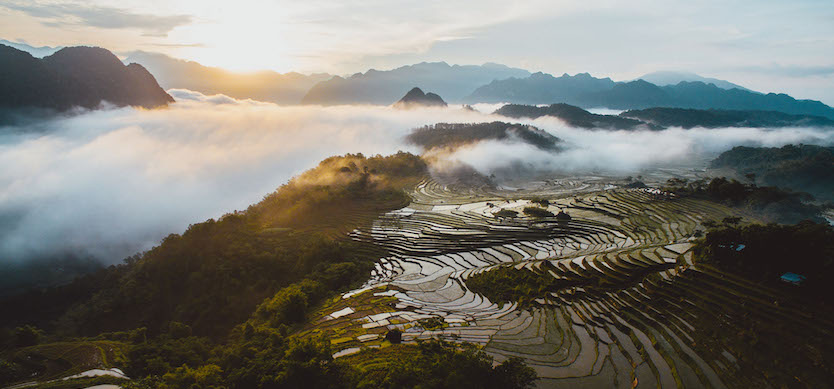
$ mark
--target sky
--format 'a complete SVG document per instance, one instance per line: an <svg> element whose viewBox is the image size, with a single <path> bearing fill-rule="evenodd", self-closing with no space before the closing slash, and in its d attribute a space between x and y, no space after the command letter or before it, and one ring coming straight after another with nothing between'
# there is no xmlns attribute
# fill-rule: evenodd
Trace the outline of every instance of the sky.
<svg viewBox="0 0 834 389"><path fill-rule="evenodd" d="M761 92L784 92L798 98L817 99L834 106L834 0L773 1L769 0L637 1L502 1L486 0L473 1L319 0L293 1L237 0L233 2L214 0L0 0L0 38L40 46L98 45L119 53L135 50L152 51L238 71L266 70L349 74L373 68L386 69L422 61L442 61L459 64L494 62L554 74L588 72L595 76L626 80L657 70L687 71L728 80Z"/></svg>

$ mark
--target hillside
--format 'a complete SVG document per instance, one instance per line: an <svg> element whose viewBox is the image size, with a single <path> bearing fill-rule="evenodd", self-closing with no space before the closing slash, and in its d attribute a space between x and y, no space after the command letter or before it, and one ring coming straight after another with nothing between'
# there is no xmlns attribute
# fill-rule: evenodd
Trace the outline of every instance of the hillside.
<svg viewBox="0 0 834 389"><path fill-rule="evenodd" d="M739 146L723 153L710 163L712 168L727 168L735 170L740 176L752 174L756 181L767 185L776 186L809 193L821 200L834 201L834 147L825 147L810 145L788 145L780 148L760 148Z"/></svg>
<svg viewBox="0 0 834 389"><path fill-rule="evenodd" d="M316 84L303 98L303 104L335 105L340 104L374 104L389 105L394 103L415 85L434 92L453 102L459 101L478 87L494 80L512 77L525 77L530 74L525 70L507 67L503 65L489 63L482 65L449 65L444 62L428 63L424 62L390 70L382 71L371 69L364 73L357 73L347 78L337 77Z"/></svg>
<svg viewBox="0 0 834 389"><path fill-rule="evenodd" d="M298 73L279 73L271 71L265 71L242 73L233 72L218 68L205 66L196 62L177 59L162 54L137 51L129 54L125 62L134 62L142 65L148 69L165 89L180 88L196 91L209 95L214 94L222 94L239 99L251 99L282 104L299 104L302 98L312 86L331 77L329 74L314 74L306 75Z"/></svg>
<svg viewBox="0 0 834 389"><path fill-rule="evenodd" d="M157 83L153 76L143 67L137 64L124 65L117 57L105 49L90 47L72 47L62 49L42 59L35 58L28 53L0 44L0 90L5 91L0 97L0 108L12 109L25 108L43 108L63 111L75 107L95 109L105 102L119 106L138 106L146 108L160 107L174 101Z"/></svg>
<svg viewBox="0 0 834 389"><path fill-rule="evenodd" d="M328 158L244 211L190 226L183 235L171 234L156 248L126 260L126 264L99 271L62 287L36 291L0 302L4 314L0 331L0 385L36 380L47 382L92 368L120 367L132 379L131 388L227 387L232 388L272 387L371 388L412 387L415 379L425 382L436 380L461 386L472 382L483 388L527 389L537 375L518 358L496 361L475 346L434 341L415 345L404 345L392 334L382 350L370 350L350 360L335 359L331 350L337 339L313 328L321 323L335 324L333 306L346 301L335 293L365 281L375 261L388 251L367 241L348 239L347 231L367 231L379 214L406 206L410 200L406 192L428 176L421 157L400 153L386 157L365 157L360 154ZM125 384L124 375L112 377L70 379L63 387L86 387L98 384ZM384 309L392 298L365 293L356 304L366 304L370 310ZM47 332L28 325L11 329L18 323L37 324Z"/></svg>
<svg viewBox="0 0 834 389"><path fill-rule="evenodd" d="M342 287L366 272L362 271L375 257L360 245L344 239L346 233L371 221L378 213L402 207L409 201L402 189L415 185L426 173L426 166L419 157L402 153L391 156L366 158L360 154L326 159L315 168L295 178L245 211L191 225L182 235L171 234L160 245L127 261L128 265L113 267L42 295L37 293L2 302L3 310L16 315L4 315L0 326L29 321L45 327L61 316L58 326L50 329L66 333L92 335L103 332L145 327L157 331L172 320L188 323L197 335L224 336L231 327L245 319L262 300L288 284L312 274L329 279ZM76 295L79 300L68 304L63 295ZM38 304L21 304L20 298L33 302ZM61 310L54 303L65 304ZM59 316L48 315L59 311Z"/></svg>

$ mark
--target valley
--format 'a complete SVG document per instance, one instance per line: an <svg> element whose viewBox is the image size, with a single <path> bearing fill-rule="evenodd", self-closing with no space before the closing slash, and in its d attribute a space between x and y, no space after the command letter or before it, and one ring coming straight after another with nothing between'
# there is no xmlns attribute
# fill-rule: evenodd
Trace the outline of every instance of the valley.
<svg viewBox="0 0 834 389"><path fill-rule="evenodd" d="M625 189L573 182L541 183L537 188L509 191L487 191L428 181L417 186L408 207L382 215L369 229L353 231L352 239L384 247L392 255L380 259L363 287L347 292L321 309L306 333L327 335L333 344L334 357L362 359L375 348L391 346L384 336L392 330L400 330L405 344L435 338L453 342L473 342L500 361L519 356L538 373L537 387L603 387L722 388L771 383L825 385L829 376L804 368L798 361L810 357L807 351L799 353L776 374L764 360L780 361L785 350L805 347L801 340L805 336L824 343L816 347L830 350L831 316L818 312L807 312L797 301L787 300L776 291L700 263L695 247L706 222L734 216L749 218L735 209L701 199L681 198L653 189ZM527 272L563 285L557 289L536 290L511 302L487 299L512 272ZM532 204L530 199L548 200L548 211L569 213L570 220L553 218L497 218L493 215L502 210L521 211ZM746 325L762 330L754 346L744 337ZM496 279L487 275L503 271Z"/></svg>

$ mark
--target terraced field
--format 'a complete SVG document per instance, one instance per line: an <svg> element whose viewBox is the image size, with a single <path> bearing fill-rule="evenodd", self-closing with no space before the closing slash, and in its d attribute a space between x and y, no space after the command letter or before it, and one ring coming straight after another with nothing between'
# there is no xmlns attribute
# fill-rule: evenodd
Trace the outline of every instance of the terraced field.
<svg viewBox="0 0 834 389"><path fill-rule="evenodd" d="M403 342L439 337L446 340L478 343L498 361L514 356L522 357L538 372L540 387L700 388L759 387L759 383L799 381L811 387L829 387L829 377L791 373L790 365L804 363L802 357L786 358L784 372L772 369L773 357L801 339L820 339L822 350L832 350L830 319L804 312L799 306L774 305L774 292L694 262L692 241L704 222L738 214L732 209L703 200L676 197L656 190L614 188L599 181L564 180L541 183L521 190L475 188L425 181L415 189L410 206L381 216L371 228L352 231L351 238L385 248L389 255L380 259L365 285L326 305L309 331L329 336L338 357L350 355L366 347L385 347L384 336L391 329L401 329ZM493 301L466 288L467 278L505 266L564 281L565 287L535 296L531 305ZM553 218L498 218L493 215L503 209L518 211L531 204L529 198L548 198L550 212L570 214L570 221ZM775 337L758 343L745 338L745 329L773 319L783 324L757 332Z"/></svg>

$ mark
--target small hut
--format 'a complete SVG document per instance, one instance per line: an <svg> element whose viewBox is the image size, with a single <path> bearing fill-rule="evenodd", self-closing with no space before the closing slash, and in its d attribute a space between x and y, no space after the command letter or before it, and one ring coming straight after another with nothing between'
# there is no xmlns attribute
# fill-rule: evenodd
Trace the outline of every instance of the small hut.
<svg viewBox="0 0 834 389"><path fill-rule="evenodd" d="M800 285L805 281L806 277L802 275L794 273L788 272L789 273L785 273L780 277L781 281L793 284L794 285Z"/></svg>

